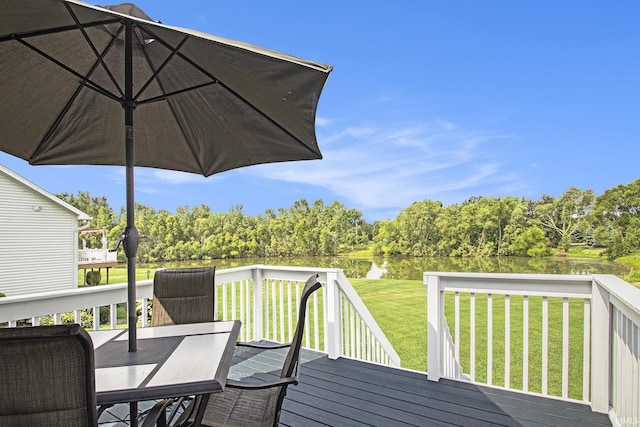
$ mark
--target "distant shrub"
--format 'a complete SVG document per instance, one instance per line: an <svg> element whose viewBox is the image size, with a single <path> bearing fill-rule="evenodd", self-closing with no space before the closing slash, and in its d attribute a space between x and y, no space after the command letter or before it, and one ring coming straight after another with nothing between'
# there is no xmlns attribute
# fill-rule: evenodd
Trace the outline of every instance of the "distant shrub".
<svg viewBox="0 0 640 427"><path fill-rule="evenodd" d="M99 284L101 280L101 276L100 271L93 271L93 270L86 273L85 283L89 286L95 286Z"/></svg>
<svg viewBox="0 0 640 427"><path fill-rule="evenodd" d="M82 310L80 323L82 327L88 329L93 326L93 317L89 310ZM75 316L73 312L61 313L61 320L62 324L70 324L75 323ZM39 324L42 326L49 326L54 325L54 321L53 316L44 316L40 318Z"/></svg>

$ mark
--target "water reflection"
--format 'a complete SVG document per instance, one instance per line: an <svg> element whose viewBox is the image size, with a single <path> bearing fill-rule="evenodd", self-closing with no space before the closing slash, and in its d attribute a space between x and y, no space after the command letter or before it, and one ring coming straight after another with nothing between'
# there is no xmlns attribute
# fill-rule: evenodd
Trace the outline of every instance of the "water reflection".
<svg viewBox="0 0 640 427"><path fill-rule="evenodd" d="M530 258L524 257L460 258L439 257L427 258L411 258L395 257L381 258L308 257L304 258L256 258L149 264L140 264L140 268L180 267L213 265L219 269L258 264L286 266L296 266L338 268L343 269L348 278L378 278L416 280L422 280L424 271L453 272L480 272L558 274L612 274L622 277L629 273L630 268L604 259L563 257Z"/></svg>
<svg viewBox="0 0 640 427"><path fill-rule="evenodd" d="M371 267L369 271L367 272L366 277L368 279L379 279L388 273L386 266L387 264L385 260L380 267L374 262L371 263Z"/></svg>

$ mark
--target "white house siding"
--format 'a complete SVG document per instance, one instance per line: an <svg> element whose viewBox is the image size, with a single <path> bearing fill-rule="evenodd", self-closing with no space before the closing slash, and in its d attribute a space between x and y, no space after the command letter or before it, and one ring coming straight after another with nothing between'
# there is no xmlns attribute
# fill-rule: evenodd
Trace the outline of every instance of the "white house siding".
<svg viewBox="0 0 640 427"><path fill-rule="evenodd" d="M78 214L67 208L64 202L55 200L47 193L32 185L30 186L14 179L4 173L0 173L0 291L8 296L36 292L66 289L77 287L77 248Z"/></svg>

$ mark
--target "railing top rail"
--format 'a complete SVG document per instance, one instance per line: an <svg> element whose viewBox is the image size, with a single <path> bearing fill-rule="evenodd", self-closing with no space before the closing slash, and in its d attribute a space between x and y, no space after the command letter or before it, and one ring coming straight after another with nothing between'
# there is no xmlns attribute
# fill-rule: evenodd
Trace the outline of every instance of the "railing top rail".
<svg viewBox="0 0 640 427"><path fill-rule="evenodd" d="M327 273L336 273L342 270L335 268L307 267L294 267L284 266L262 265L254 265L221 269L216 271L216 285L221 285L228 282L253 278L254 272L259 272L262 278L269 279L296 280L305 281L310 274L318 273L321 282L327 282Z"/></svg>
<svg viewBox="0 0 640 427"><path fill-rule="evenodd" d="M549 274L527 273L495 273L473 272L437 272L427 271L423 273L424 277L430 276L449 277L461 277L471 279L494 279L499 278L502 280L525 280L529 281L533 280L538 281L569 281L573 282L578 281L592 281L592 275L587 274L583 275L561 274Z"/></svg>
<svg viewBox="0 0 640 427"><path fill-rule="evenodd" d="M317 272L321 273L334 272L342 271L338 268L310 267L312 266L285 266L265 265L259 264L250 266L250 269L259 269L263 270L278 271L280 270L284 271L307 272ZM226 271L225 269L220 271Z"/></svg>
<svg viewBox="0 0 640 427"><path fill-rule="evenodd" d="M103 293L109 290L126 289L128 283L121 283L117 284L113 284L69 289L52 291L38 292L16 295L7 296L0 299L0 306L6 304L12 304L29 301L68 297L98 293ZM152 280L141 280L137 282L138 286L152 282Z"/></svg>
<svg viewBox="0 0 640 427"><path fill-rule="evenodd" d="M618 307L627 307L626 315L634 318L634 322L640 325L640 289L630 285L626 282L615 275L603 274L595 274L593 277L594 282L606 289L610 296L610 300ZM629 311L634 313L632 316Z"/></svg>
<svg viewBox="0 0 640 427"><path fill-rule="evenodd" d="M439 277L443 289L464 292L476 292L496 294L521 295L578 298L591 298L591 290L593 279L591 275L570 275L536 274L490 273L437 272L424 272L424 283L428 284L430 277Z"/></svg>
<svg viewBox="0 0 640 427"><path fill-rule="evenodd" d="M83 308L107 305L126 301L127 289L127 283L121 283L89 287L77 288L65 290L31 293L0 298L0 322L4 322L48 315L53 313L71 311ZM137 282L137 293L139 298L147 298L151 296L152 288L152 280L142 280Z"/></svg>

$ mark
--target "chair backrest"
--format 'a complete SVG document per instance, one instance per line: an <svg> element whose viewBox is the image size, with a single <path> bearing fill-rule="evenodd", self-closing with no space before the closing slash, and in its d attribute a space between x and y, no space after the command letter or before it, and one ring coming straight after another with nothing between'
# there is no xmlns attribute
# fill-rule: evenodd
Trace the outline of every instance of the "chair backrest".
<svg viewBox="0 0 640 427"><path fill-rule="evenodd" d="M319 275L315 274L306 281L301 296L298 314L297 324L281 373L281 378L290 377L297 377L299 362L299 357L302 344L302 338L304 334L304 330L306 315L307 302L312 293L321 288L321 284L318 280ZM279 425L279 418L282 404L286 395L287 386L283 386L280 391L275 410L275 415L274 426Z"/></svg>
<svg viewBox="0 0 640 427"><path fill-rule="evenodd" d="M243 381L235 381L232 387L229 381L223 393L213 393L204 407L199 396L194 404L190 406L193 410L185 411L175 424L176 426L223 425L261 426L278 427L280 413L288 385L293 381L287 381L278 382L267 382L256 387L256 382L247 387L242 386ZM306 316L307 301L312 293L321 287L316 273L307 280L302 291L296 328L286 357L281 372L281 378L295 378L297 384L297 376L299 359ZM265 346L255 345L260 349ZM198 417L205 417L201 421Z"/></svg>
<svg viewBox="0 0 640 427"><path fill-rule="evenodd" d="M84 427L97 425L94 353L91 338L78 324L67 325L9 328L0 328L0 425L5 427L22 426L75 426Z"/></svg>
<svg viewBox="0 0 640 427"><path fill-rule="evenodd" d="M314 273L306 282L301 294L301 299L300 299L297 323L296 327L287 356L285 360L281 374L281 378L293 376L297 370L299 359L299 354L301 349L306 315L307 302L312 293L321 288L321 284L318 280L318 275Z"/></svg>
<svg viewBox="0 0 640 427"><path fill-rule="evenodd" d="M156 326L190 323L210 322L214 320L215 288L215 267L204 267L200 268L180 268L157 270L154 276L153 299L151 325Z"/></svg>

